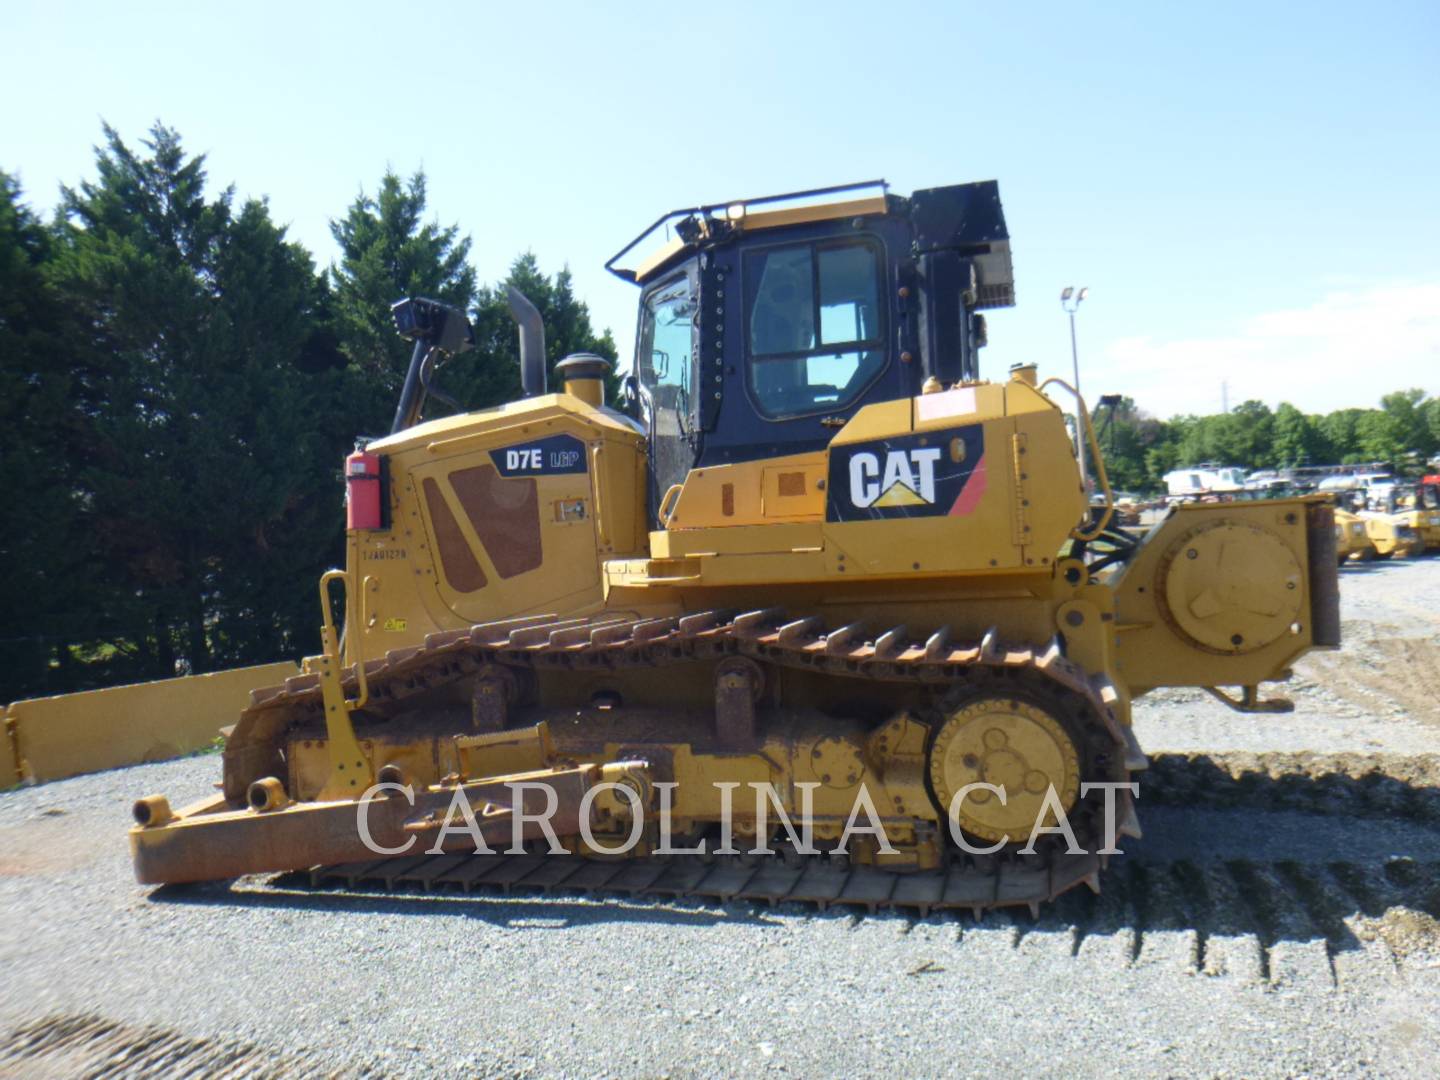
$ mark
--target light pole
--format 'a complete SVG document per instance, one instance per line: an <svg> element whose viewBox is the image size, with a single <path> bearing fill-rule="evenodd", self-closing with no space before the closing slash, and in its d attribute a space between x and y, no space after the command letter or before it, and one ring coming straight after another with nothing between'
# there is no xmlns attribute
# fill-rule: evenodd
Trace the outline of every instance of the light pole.
<svg viewBox="0 0 1440 1080"><path fill-rule="evenodd" d="M1080 397L1081 389L1078 362L1078 354L1075 319L1076 311L1088 294L1088 287L1082 287L1077 290L1072 286L1066 286L1062 291L1060 298L1062 306L1069 316L1072 350L1073 384L1077 398L1075 406L1075 425L1077 460L1083 488L1088 491L1088 476L1086 463L1085 438Z"/></svg>

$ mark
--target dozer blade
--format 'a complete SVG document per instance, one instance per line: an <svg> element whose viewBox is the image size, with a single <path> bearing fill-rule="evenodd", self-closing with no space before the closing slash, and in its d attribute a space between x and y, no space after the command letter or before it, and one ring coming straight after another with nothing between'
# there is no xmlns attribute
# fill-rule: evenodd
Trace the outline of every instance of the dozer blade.
<svg viewBox="0 0 1440 1080"><path fill-rule="evenodd" d="M305 870L324 865L371 862L407 855L471 854L504 851L530 840L573 837L580 833L587 792L596 784L621 778L642 783L648 764L629 761L605 765L583 764L410 789L394 784L364 799L282 804L267 810L227 808L221 796L171 816L162 796L153 796L136 803L137 824L129 832L136 878L142 884L182 883L227 879L250 874Z"/></svg>

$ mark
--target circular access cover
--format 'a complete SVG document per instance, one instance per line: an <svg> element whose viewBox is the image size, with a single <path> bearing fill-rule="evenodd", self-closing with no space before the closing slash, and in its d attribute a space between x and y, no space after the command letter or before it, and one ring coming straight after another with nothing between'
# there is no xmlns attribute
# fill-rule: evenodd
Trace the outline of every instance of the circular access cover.
<svg viewBox="0 0 1440 1080"><path fill-rule="evenodd" d="M1077 751L1061 724L1038 705L1012 698L985 696L966 705L946 717L930 749L929 769L932 788L943 812L970 834L992 840L1021 840L1030 834L1045 806L1048 790L1055 789L1061 808L1067 811L1074 805L1080 787ZM989 784L1004 794L985 788L968 791L963 800L956 797L974 784ZM1047 811L1045 825L1056 825L1054 811Z"/></svg>
<svg viewBox="0 0 1440 1080"><path fill-rule="evenodd" d="M1276 534L1253 526L1217 522L1188 535L1171 548L1158 574L1163 607L1173 625L1196 644L1219 653L1240 654L1255 651L1290 633L1300 614L1304 600L1302 567L1294 554Z"/></svg>

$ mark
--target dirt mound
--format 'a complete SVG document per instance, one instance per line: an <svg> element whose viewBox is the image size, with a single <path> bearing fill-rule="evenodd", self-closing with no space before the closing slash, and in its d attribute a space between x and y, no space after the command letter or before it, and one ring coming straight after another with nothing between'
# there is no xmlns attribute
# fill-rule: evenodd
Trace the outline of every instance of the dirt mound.
<svg viewBox="0 0 1440 1080"><path fill-rule="evenodd" d="M1364 940L1382 940L1399 959L1408 959L1416 955L1440 954L1440 921L1427 913L1406 907L1394 907L1378 918L1361 920L1356 929L1356 935Z"/></svg>
<svg viewBox="0 0 1440 1080"><path fill-rule="evenodd" d="M1359 707L1382 714L1397 712L1422 723L1440 726L1440 638L1386 637L1383 626L1369 624L1348 627L1346 644L1337 652L1310 654L1296 670L1300 678Z"/></svg>

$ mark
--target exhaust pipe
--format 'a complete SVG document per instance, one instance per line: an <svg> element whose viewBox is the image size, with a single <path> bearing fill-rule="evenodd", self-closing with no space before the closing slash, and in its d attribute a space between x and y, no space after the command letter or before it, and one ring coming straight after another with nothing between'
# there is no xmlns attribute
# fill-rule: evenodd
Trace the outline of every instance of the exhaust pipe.
<svg viewBox="0 0 1440 1080"><path fill-rule="evenodd" d="M540 313L524 294L514 287L506 285L510 313L519 330L521 379L524 398L532 397L546 393L547 367L543 322Z"/></svg>

